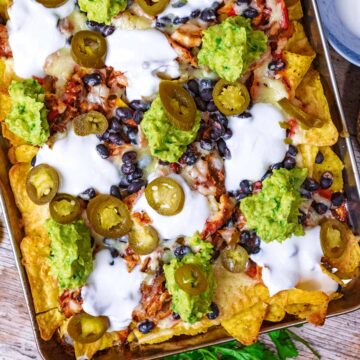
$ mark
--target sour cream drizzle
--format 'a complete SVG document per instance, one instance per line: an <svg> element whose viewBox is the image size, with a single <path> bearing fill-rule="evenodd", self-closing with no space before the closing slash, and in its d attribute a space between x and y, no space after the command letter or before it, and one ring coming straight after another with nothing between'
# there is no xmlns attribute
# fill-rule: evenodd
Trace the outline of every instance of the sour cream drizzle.
<svg viewBox="0 0 360 360"><path fill-rule="evenodd" d="M55 141L52 148L45 144L39 151L36 157L36 165L45 163L55 168L60 176L60 185L59 192L64 192L75 196L92 186L96 191L103 193L109 193L111 185L118 184L121 177L120 172L114 164L108 160L102 159L96 150L96 146L100 143L95 135L91 135L82 137L75 134L71 127L66 136Z"/></svg>
<svg viewBox="0 0 360 360"><path fill-rule="evenodd" d="M145 276L136 266L129 274L125 261L121 257L113 258L109 250L105 249L96 254L93 266L93 270L81 292L82 297L84 301L82 306L85 312L94 316L108 316L110 321L110 327L107 331L118 331L126 328L132 320L132 313L134 309L139 303L141 298L140 286Z"/></svg>
<svg viewBox="0 0 360 360"><path fill-rule="evenodd" d="M176 61L177 55L167 40L164 34L159 31L154 29L146 30L127 30L117 29L112 35L107 38L108 44L108 52L105 65L114 67L116 70L124 72L128 80L128 86L126 90L127 97L130 101L136 99L153 95L157 92L160 79L157 75L159 73L164 73L173 78L179 77L179 67Z"/></svg>
<svg viewBox="0 0 360 360"><path fill-rule="evenodd" d="M282 161L287 150L287 146L284 142L286 135L285 129L281 128L279 122L284 120L283 114L276 108L270 104L258 103L253 106L250 111L252 117L247 118L229 117L229 126L233 133L233 135L226 143L231 153L231 159L225 161L225 186L228 191L238 190L240 181L247 179L253 181L260 180L271 164Z"/></svg>
<svg viewBox="0 0 360 360"><path fill-rule="evenodd" d="M202 231L206 221L210 214L209 206L207 198L199 193L191 190L185 181L180 175L173 174L169 176L177 181L183 188L185 196L184 206L181 212L173 216L164 216L157 213L148 203L144 194L139 199L134 206L133 211L144 211L153 221L152 225L157 231L162 239L174 239L183 236L191 236L197 231ZM149 182L157 176L150 176L148 180Z"/></svg>
<svg viewBox="0 0 360 360"><path fill-rule="evenodd" d="M10 20L7 22L7 26L9 34L9 42L13 53L15 73L20 77L27 78L34 76L42 77L44 74L43 67L48 56L66 45L66 36L61 33L57 25L59 19L68 16L74 9L74 2L70 0L60 7L50 9L33 0L14 0L13 4L8 11Z"/></svg>
<svg viewBox="0 0 360 360"><path fill-rule="evenodd" d="M323 254L320 243L320 227L318 226L311 229L307 229L304 236L294 236L287 240L281 243L274 241L268 243L262 242L259 254L251 255L251 259L259 265L263 267L262 272L262 278L271 295L273 295L280 291L297 287L306 290L320 290L329 293L336 292L338 284L322 271L320 265L321 258Z"/></svg>
<svg viewBox="0 0 360 360"><path fill-rule="evenodd" d="M190 16L193 11L198 10L202 11L203 10L207 8L210 8L215 1L216 0L192 0L186 1L184 5L179 7L175 5L181 3L181 0L171 0L169 4L165 10L158 17L162 17L170 15L181 18ZM218 1L221 2L223 1Z"/></svg>

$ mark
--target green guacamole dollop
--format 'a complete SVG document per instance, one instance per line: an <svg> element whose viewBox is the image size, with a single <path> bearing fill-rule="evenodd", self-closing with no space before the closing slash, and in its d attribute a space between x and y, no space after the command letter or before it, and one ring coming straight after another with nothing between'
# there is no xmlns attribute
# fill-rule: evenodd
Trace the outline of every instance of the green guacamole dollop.
<svg viewBox="0 0 360 360"><path fill-rule="evenodd" d="M258 193L242 200L240 206L240 208L246 219L246 223L249 228L256 231L258 236L265 242L270 242L274 240L281 242L288 238L293 234L299 236L304 235L304 230L301 224L298 223L299 210L302 200L299 190L307 175L307 169L294 169L290 170L282 169L274 170L273 175L266 179L263 183L262 190Z"/></svg>
<svg viewBox="0 0 360 360"><path fill-rule="evenodd" d="M87 18L92 21L100 23L110 24L113 17L126 8L127 4L127 0L80 0L78 1L81 11L88 13L87 14Z"/></svg>
<svg viewBox="0 0 360 360"><path fill-rule="evenodd" d="M51 268L54 275L58 279L61 290L67 288L72 289L77 288L85 283L87 278L92 270L93 265L91 243L91 237L89 229L85 225L83 220L78 220L70 224L60 224L49 218L45 223L51 243L51 253L50 258Z"/></svg>
<svg viewBox="0 0 360 360"><path fill-rule="evenodd" d="M181 319L185 322L194 323L199 320L210 311L210 307L212 300L215 286L213 268L210 262L213 250L212 244L208 242L202 241L198 233L195 233L189 240L189 246L193 249L194 253L192 254L188 254L180 260L175 258L168 264L163 266L166 280L166 286L172 297L172 302L171 306L173 311L180 315ZM208 282L207 290L199 295L191 295L180 289L175 280L175 273L178 268L185 264L196 264L203 272Z"/></svg>
<svg viewBox="0 0 360 360"><path fill-rule="evenodd" d="M214 25L203 31L203 38L202 47L198 55L199 64L208 66L212 71L216 72L218 76L228 81L234 82L247 70L251 63L259 59L262 54L267 50L267 36L261 31L255 31L252 29L250 19L246 19L240 16L230 17L218 25Z"/></svg>
<svg viewBox="0 0 360 360"><path fill-rule="evenodd" d="M200 113L197 112L195 123L192 129L188 131L179 130L170 123L163 107L159 95L153 102L149 110L144 115L144 117L141 123L141 128L148 141L152 155L157 157L164 161L173 162L178 161L181 156L185 151L188 145L194 141L200 126Z"/></svg>
<svg viewBox="0 0 360 360"><path fill-rule="evenodd" d="M50 134L47 119L47 110L44 104L44 90L40 84L36 80L30 79L19 81L13 80L9 87L9 94L11 98L12 107L5 120L5 122L9 130L26 141L33 145L43 145L47 140Z"/></svg>

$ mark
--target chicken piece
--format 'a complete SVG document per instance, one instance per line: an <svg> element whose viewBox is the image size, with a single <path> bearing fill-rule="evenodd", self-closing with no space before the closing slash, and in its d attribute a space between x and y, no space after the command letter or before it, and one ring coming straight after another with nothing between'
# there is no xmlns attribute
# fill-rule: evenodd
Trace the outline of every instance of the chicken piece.
<svg viewBox="0 0 360 360"><path fill-rule="evenodd" d="M186 48L192 48L200 46L202 41L202 28L199 26L191 23L187 23L179 27L171 36L171 38L177 42L179 44L185 47Z"/></svg>

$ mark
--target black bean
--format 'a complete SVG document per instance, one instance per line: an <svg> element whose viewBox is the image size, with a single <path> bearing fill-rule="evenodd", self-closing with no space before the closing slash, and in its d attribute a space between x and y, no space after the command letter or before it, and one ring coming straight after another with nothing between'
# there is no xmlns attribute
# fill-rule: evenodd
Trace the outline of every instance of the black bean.
<svg viewBox="0 0 360 360"><path fill-rule="evenodd" d="M136 180L142 178L143 174L143 171L141 169L137 168L136 168L134 172L128 175L127 174L127 179L129 183L131 183Z"/></svg>
<svg viewBox="0 0 360 360"><path fill-rule="evenodd" d="M233 133L231 129L229 128L227 128L225 133L223 137L224 140L226 140L230 139L233 135Z"/></svg>
<svg viewBox="0 0 360 360"><path fill-rule="evenodd" d="M115 27L111 25L107 25L102 23L100 23L93 21L87 20L86 23L87 26L92 30L100 32L104 37L106 37L110 35L115 31Z"/></svg>
<svg viewBox="0 0 360 360"><path fill-rule="evenodd" d="M207 111L210 112L214 112L218 110L217 106L216 106L214 101L212 100L208 102L206 108Z"/></svg>
<svg viewBox="0 0 360 360"><path fill-rule="evenodd" d="M214 149L214 143L212 141L208 140L201 140L200 142L200 146L203 150L210 151Z"/></svg>
<svg viewBox="0 0 360 360"><path fill-rule="evenodd" d="M110 154L108 148L103 144L98 144L96 147L96 149L100 156L104 159L108 158Z"/></svg>
<svg viewBox="0 0 360 360"><path fill-rule="evenodd" d="M131 163L123 163L122 167L121 165L121 170L123 174L128 175L133 173L136 169L136 168L135 164Z"/></svg>
<svg viewBox="0 0 360 360"><path fill-rule="evenodd" d="M328 209L328 208L324 203L313 201L311 205L315 210L318 214L322 215L326 213Z"/></svg>
<svg viewBox="0 0 360 360"><path fill-rule="evenodd" d="M176 2L171 4L171 7L175 8L179 8L184 6L185 4L186 6L187 1L185 0L186 1L182 0L180 0Z"/></svg>
<svg viewBox="0 0 360 360"><path fill-rule="evenodd" d="M219 140L221 137L225 135L225 131L226 131L224 127L220 122L214 121L212 127L210 134L210 138L215 141Z"/></svg>
<svg viewBox="0 0 360 360"><path fill-rule="evenodd" d="M175 257L181 260L183 257L189 254L192 254L193 252L191 248L191 247L184 245L179 245L174 251L174 253Z"/></svg>
<svg viewBox="0 0 360 360"><path fill-rule="evenodd" d="M197 9L193 11L192 11L190 15L191 18L196 18L200 16L201 10Z"/></svg>
<svg viewBox="0 0 360 360"><path fill-rule="evenodd" d="M173 24L177 25L181 24L185 24L186 22L190 20L190 18L188 17L179 18L181 17L175 17L173 20Z"/></svg>
<svg viewBox="0 0 360 360"><path fill-rule="evenodd" d="M165 17L161 17L160 20L165 23L169 24L173 21L172 20L169 16L163 16ZM134 100L137 101L139 100Z"/></svg>
<svg viewBox="0 0 360 360"><path fill-rule="evenodd" d="M114 185L112 185L110 189L110 195L111 195L119 199L121 199L121 196L120 191L118 186Z"/></svg>
<svg viewBox="0 0 360 360"><path fill-rule="evenodd" d="M312 195L310 191L303 188L300 188L300 192L301 196L305 198L310 199L312 198Z"/></svg>
<svg viewBox="0 0 360 360"><path fill-rule="evenodd" d="M238 202L247 197L248 195L244 193L243 192L238 190L239 191L234 192L233 195L236 201Z"/></svg>
<svg viewBox="0 0 360 360"><path fill-rule="evenodd" d="M198 156L192 151L188 149L182 156L182 160L188 165L190 166L195 164L198 159Z"/></svg>
<svg viewBox="0 0 360 360"><path fill-rule="evenodd" d="M268 65L268 69L272 71L280 71L284 69L286 65L284 61L283 60L279 58L279 59L274 60L269 63Z"/></svg>
<svg viewBox="0 0 360 360"><path fill-rule="evenodd" d="M242 180L240 183L240 188L242 191L244 193L248 195L252 193L253 189L252 182L248 180Z"/></svg>
<svg viewBox="0 0 360 360"><path fill-rule="evenodd" d="M31 162L31 166L33 166L33 168L36 164L36 155L32 158Z"/></svg>
<svg viewBox="0 0 360 360"><path fill-rule="evenodd" d="M324 156L322 152L320 151L319 150L316 156L315 162L318 164L321 164L324 160Z"/></svg>
<svg viewBox="0 0 360 360"><path fill-rule="evenodd" d="M220 250L219 249L215 249L212 254L210 261L210 263L215 263L215 261L219 258L220 254Z"/></svg>
<svg viewBox="0 0 360 360"><path fill-rule="evenodd" d="M318 190L320 188L320 184L313 179L312 178L308 178L304 181L303 186L306 190L307 190L312 192Z"/></svg>
<svg viewBox="0 0 360 360"><path fill-rule="evenodd" d="M127 176L122 176L124 177L121 177L119 185L120 188L127 188L129 185L130 184L127 178Z"/></svg>
<svg viewBox="0 0 360 360"><path fill-rule="evenodd" d="M147 103L143 101L139 100L134 100L130 103L130 107L134 110L139 110L144 112L148 110L150 107L151 106Z"/></svg>
<svg viewBox="0 0 360 360"><path fill-rule="evenodd" d="M1 25L5 25L6 23L6 21L4 17L0 15L0 23Z"/></svg>
<svg viewBox="0 0 360 360"><path fill-rule="evenodd" d="M117 145L121 145L124 144L123 138L122 137L120 133L111 133L109 136L108 140L112 143Z"/></svg>
<svg viewBox="0 0 360 360"><path fill-rule="evenodd" d="M156 21L155 23L155 27L158 28L165 28L166 26L167 25L159 21Z"/></svg>
<svg viewBox="0 0 360 360"><path fill-rule="evenodd" d="M84 84L90 86L96 86L101 84L102 78L100 74L96 73L92 73L84 76L83 79Z"/></svg>
<svg viewBox="0 0 360 360"><path fill-rule="evenodd" d="M212 100L213 98L212 92L212 88L205 88L200 91L200 95L201 99L205 101L206 102L208 102Z"/></svg>
<svg viewBox="0 0 360 360"><path fill-rule="evenodd" d="M128 152L123 153L122 157L122 161L125 163L131 163L131 164L136 162L137 158L137 152L135 151L126 151Z"/></svg>
<svg viewBox="0 0 360 360"><path fill-rule="evenodd" d="M216 10L220 7L220 3L216 1L212 3L211 8L215 10Z"/></svg>
<svg viewBox="0 0 360 360"><path fill-rule="evenodd" d="M231 159L231 153L227 146L225 141L224 140L220 138L217 142L218 149L221 156L228 160Z"/></svg>
<svg viewBox="0 0 360 360"><path fill-rule="evenodd" d="M257 236L255 232L250 233L250 232L246 230L241 232L240 237L240 245L250 254L257 254L260 250L260 246L261 242L259 237Z"/></svg>
<svg viewBox="0 0 360 360"><path fill-rule="evenodd" d="M116 132L120 131L122 128L122 126L120 122L116 117L112 117L109 121L109 127L111 131Z"/></svg>
<svg viewBox="0 0 360 360"><path fill-rule="evenodd" d="M246 111L247 112L243 112L243 113L236 116L236 117L241 118L250 118L252 117L251 113Z"/></svg>
<svg viewBox="0 0 360 360"><path fill-rule="evenodd" d="M284 160L283 164L285 169L290 170L294 168L295 168L296 162L295 158L290 156L287 156Z"/></svg>
<svg viewBox="0 0 360 360"><path fill-rule="evenodd" d="M261 179L261 181L263 181L272 175L272 170L267 170L266 172Z"/></svg>
<svg viewBox="0 0 360 360"><path fill-rule="evenodd" d="M193 79L192 79L188 81L187 85L188 89L194 93L195 95L199 95L199 85L197 81Z"/></svg>
<svg viewBox="0 0 360 360"><path fill-rule="evenodd" d="M110 248L110 252L112 257L115 258L119 257L120 255L118 250L114 248Z"/></svg>
<svg viewBox="0 0 360 360"><path fill-rule="evenodd" d="M279 163L277 163L270 166L271 170L276 170L280 169L284 167L282 162Z"/></svg>
<svg viewBox="0 0 360 360"><path fill-rule="evenodd" d="M143 118L144 114L141 110L136 110L133 115L133 120L136 122L134 123L140 124Z"/></svg>
<svg viewBox="0 0 360 360"><path fill-rule="evenodd" d="M133 127L131 127L129 131L128 130L127 134L132 144L137 144L138 138L138 129Z"/></svg>
<svg viewBox="0 0 360 360"><path fill-rule="evenodd" d="M214 86L214 82L210 79L201 79L199 82L199 87L200 91L206 88L213 88Z"/></svg>
<svg viewBox="0 0 360 360"><path fill-rule="evenodd" d="M118 107L115 112L118 119L123 120L128 120L132 118L133 114L131 109L127 107Z"/></svg>
<svg viewBox="0 0 360 360"><path fill-rule="evenodd" d="M296 156L298 152L296 147L292 145L289 145L289 147L287 153L288 156L292 156L294 157Z"/></svg>
<svg viewBox="0 0 360 360"><path fill-rule="evenodd" d="M228 118L224 115L222 114L218 111L213 114L212 113L212 118L213 118L217 121L221 123L224 127L227 127L228 125Z"/></svg>
<svg viewBox="0 0 360 360"><path fill-rule="evenodd" d="M105 131L102 135L97 135L98 139L102 141L109 141L110 134L111 134L109 130Z"/></svg>
<svg viewBox="0 0 360 360"><path fill-rule="evenodd" d="M200 17L202 21L207 22L215 21L216 19L216 11L214 9L210 8L206 9L205 9L201 12Z"/></svg>
<svg viewBox="0 0 360 360"><path fill-rule="evenodd" d="M305 223L307 219L307 215L301 210L299 210L300 214L298 217L298 223L302 225L305 225Z"/></svg>
<svg viewBox="0 0 360 360"><path fill-rule="evenodd" d="M138 329L141 333L145 334L150 332L150 331L154 329L155 325L154 322L153 322L149 320L144 320L138 324Z"/></svg>
<svg viewBox="0 0 360 360"><path fill-rule="evenodd" d="M258 10L252 7L248 7L250 8L245 9L243 13L242 14L243 17L247 18L252 19L258 16Z"/></svg>
<svg viewBox="0 0 360 360"><path fill-rule="evenodd" d="M213 302L212 302L210 306L211 311L207 314L208 319L212 320L217 318L218 317L220 312L219 313L219 309L217 305Z"/></svg>
<svg viewBox="0 0 360 360"><path fill-rule="evenodd" d="M336 208L340 206L344 203L345 199L345 197L343 193L341 192L334 192L331 196L331 200L332 206Z"/></svg>
<svg viewBox="0 0 360 360"><path fill-rule="evenodd" d="M128 186L127 191L131 194L139 191L141 188L146 186L146 181L142 179L138 179L134 181Z"/></svg>
<svg viewBox="0 0 360 360"><path fill-rule="evenodd" d="M195 97L194 99L197 107L198 109L199 110L203 112L207 110L207 105L205 101L204 101L199 97Z"/></svg>
<svg viewBox="0 0 360 360"><path fill-rule="evenodd" d="M175 320L179 320L180 319L180 315L177 313L173 312L172 315L173 319Z"/></svg>
<svg viewBox="0 0 360 360"><path fill-rule="evenodd" d="M239 5L246 4L250 4L251 2L251 0L236 0L236 3Z"/></svg>
<svg viewBox="0 0 360 360"><path fill-rule="evenodd" d="M331 187L333 183L334 178L332 173L327 171L322 174L320 180L320 184L323 189L327 189Z"/></svg>
<svg viewBox="0 0 360 360"><path fill-rule="evenodd" d="M94 188L89 188L85 190L85 191L78 195L80 198L86 201L88 201L96 196L96 192Z"/></svg>

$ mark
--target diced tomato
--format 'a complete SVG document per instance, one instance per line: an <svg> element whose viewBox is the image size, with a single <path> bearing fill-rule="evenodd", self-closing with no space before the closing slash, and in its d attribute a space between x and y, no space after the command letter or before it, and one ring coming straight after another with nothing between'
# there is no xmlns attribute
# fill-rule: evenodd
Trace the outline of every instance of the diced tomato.
<svg viewBox="0 0 360 360"><path fill-rule="evenodd" d="M255 262L250 259L247 266L246 271L245 271L248 276L254 279L260 280L262 275L262 268L258 266Z"/></svg>
<svg viewBox="0 0 360 360"><path fill-rule="evenodd" d="M331 211L334 217L338 220L342 222L345 222L348 216L348 212L346 208L345 203L339 207L335 209L332 209Z"/></svg>
<svg viewBox="0 0 360 360"><path fill-rule="evenodd" d="M317 192L320 196L328 200L332 199L331 198L331 196L333 192L331 189L319 189Z"/></svg>
<svg viewBox="0 0 360 360"><path fill-rule="evenodd" d="M59 113L57 110L50 110L47 115L47 119L50 121L52 121L56 119L58 117Z"/></svg>
<svg viewBox="0 0 360 360"><path fill-rule="evenodd" d="M289 137L291 137L295 134L297 127L297 121L294 119L292 119L288 121L288 122L290 126L289 133Z"/></svg>

